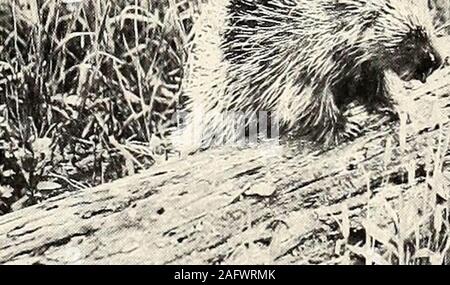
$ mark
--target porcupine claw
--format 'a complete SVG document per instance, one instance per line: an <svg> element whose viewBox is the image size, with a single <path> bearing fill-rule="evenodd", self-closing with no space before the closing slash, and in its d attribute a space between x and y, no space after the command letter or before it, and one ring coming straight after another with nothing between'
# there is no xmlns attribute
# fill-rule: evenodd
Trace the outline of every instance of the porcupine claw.
<svg viewBox="0 0 450 285"><path fill-rule="evenodd" d="M366 107L369 113L374 114L381 114L387 117L392 121L396 121L399 120L399 116L398 111L396 107L396 103L393 99L384 97L380 97L377 101L370 102L366 104Z"/></svg>
<svg viewBox="0 0 450 285"><path fill-rule="evenodd" d="M351 120L348 120L346 123L342 134L344 139L354 139L358 137L362 134L363 130L363 128L360 124L355 121Z"/></svg>
<svg viewBox="0 0 450 285"><path fill-rule="evenodd" d="M385 107L381 107L377 110L379 114L380 113L383 114L390 118L391 121L397 121L401 118L400 117L397 110L391 107L383 106Z"/></svg>
<svg viewBox="0 0 450 285"><path fill-rule="evenodd" d="M327 144L333 143L338 146L341 142L345 141L352 140L360 136L363 132L363 128L360 124L353 120L347 119L343 119L346 121L344 122L339 124L335 130L332 136L331 141L329 140Z"/></svg>

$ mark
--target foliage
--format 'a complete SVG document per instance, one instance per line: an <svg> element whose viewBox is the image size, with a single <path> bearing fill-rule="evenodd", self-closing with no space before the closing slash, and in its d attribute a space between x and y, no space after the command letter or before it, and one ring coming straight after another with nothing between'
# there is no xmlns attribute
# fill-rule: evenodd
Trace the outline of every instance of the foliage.
<svg viewBox="0 0 450 285"><path fill-rule="evenodd" d="M56 194L60 190L84 188L113 180L149 167L158 159L164 159L164 135L167 130L167 119L175 107L182 74L182 64L186 55L185 46L191 36L189 31L194 11L189 1L161 0L80 0L76 1L50 0L0 0L0 184L10 195L0 194L4 212L17 199L27 194L22 202L33 203L46 196Z"/></svg>

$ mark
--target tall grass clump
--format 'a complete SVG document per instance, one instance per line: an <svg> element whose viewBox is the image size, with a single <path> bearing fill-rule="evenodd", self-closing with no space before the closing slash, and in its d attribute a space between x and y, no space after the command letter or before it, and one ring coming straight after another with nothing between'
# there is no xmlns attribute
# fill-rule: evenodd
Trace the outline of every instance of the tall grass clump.
<svg viewBox="0 0 450 285"><path fill-rule="evenodd" d="M450 1L446 0L431 0L430 5L433 11L435 18L435 23L437 27L438 32L449 33L450 31Z"/></svg>
<svg viewBox="0 0 450 285"><path fill-rule="evenodd" d="M10 211L12 207L21 207L62 191L84 188L113 180L149 167L157 160L167 155L164 146L164 135L168 127L168 118L175 108L182 75L182 67L186 54L186 44L192 36L190 30L195 9L194 1L185 0L0 0L0 213Z"/></svg>

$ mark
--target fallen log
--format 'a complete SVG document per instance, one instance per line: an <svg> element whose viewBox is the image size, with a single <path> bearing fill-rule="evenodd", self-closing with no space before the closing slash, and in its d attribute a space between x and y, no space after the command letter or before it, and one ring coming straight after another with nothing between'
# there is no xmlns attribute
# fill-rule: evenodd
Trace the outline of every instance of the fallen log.
<svg viewBox="0 0 450 285"><path fill-rule="evenodd" d="M445 177L448 167L448 133L450 109L450 68L433 75L431 83L409 91L409 119L399 123L384 123L376 116L367 118L368 131L363 137L330 150L319 150L294 141L276 145L269 143L245 149L222 148L167 162L141 174L91 189L63 194L38 205L0 217L0 264L9 264L253 264L257 263L286 264L342 263L342 244L347 244L349 248L366 243L368 219L382 229L392 229L393 222L386 218L385 209L374 201L388 201L396 211L401 211L405 204L427 201L437 195L443 199L450 183ZM350 263L358 262L358 258L351 258Z"/></svg>

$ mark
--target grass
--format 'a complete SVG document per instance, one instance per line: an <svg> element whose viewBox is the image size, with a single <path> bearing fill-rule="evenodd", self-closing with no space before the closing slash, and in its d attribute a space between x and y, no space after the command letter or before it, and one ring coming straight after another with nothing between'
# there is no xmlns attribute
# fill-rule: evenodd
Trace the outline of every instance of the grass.
<svg viewBox="0 0 450 285"><path fill-rule="evenodd" d="M87 188L138 172L171 155L164 139L171 126L168 122L176 108L183 74L183 65L188 55L189 43L193 36L192 22L198 8L195 0L0 0L0 215L36 203L61 192ZM378 193L372 193L368 185L368 212L362 223L365 236L364 241L356 244L350 242L351 231L349 211L344 210L338 220L341 226L342 248L336 250L342 254L338 263L348 263L357 256L367 264L437 264L448 263L449 237L449 207L444 201L448 194L443 191L440 167L443 154L432 157L434 174L419 182L411 172L409 183L399 186L386 183ZM442 31L448 30L449 7L448 0L434 0L439 13L437 19ZM372 217L369 210L374 207L385 209L386 228L380 227L376 221L381 217ZM408 195L419 195L426 203L416 206ZM392 195L397 196L399 203L392 205Z"/></svg>
<svg viewBox="0 0 450 285"><path fill-rule="evenodd" d="M366 196L367 200L367 209L365 214L361 219L361 224L357 227L352 227L350 210L345 205L340 216L335 217L340 227L342 237L336 250L340 255L335 262L339 264L350 264L359 260L367 265L441 265L450 263L450 209L449 198L450 192L447 186L450 178L443 169L447 150L438 146L436 151L431 150L425 159L424 175L417 175L417 162L406 162L398 167L403 169L390 170L406 173L402 183L398 185L391 183L386 179L374 192L370 185L370 176L368 179ZM351 238L355 231L361 232L363 237L354 242ZM448 147L448 138L438 143ZM386 158L385 165L390 165L390 158ZM393 150L386 149L387 154Z"/></svg>
<svg viewBox="0 0 450 285"><path fill-rule="evenodd" d="M194 1L182 0L122 0L118 1L100 0L67 1L59 0L0 0L0 183L3 194L1 202L4 212L19 198L26 196L22 202L32 204L49 195L57 194L59 190L86 188L132 174L149 167L159 159L164 159L166 150L163 139L168 126L166 116L170 116L176 105L182 74L182 65L186 56L186 45L191 37L190 29L195 11Z"/></svg>
<svg viewBox="0 0 450 285"><path fill-rule="evenodd" d="M449 34L450 30L450 25L449 21L450 17L450 2L446 0L432 0L431 3L432 7L435 12L435 17L436 25L438 28L438 32L444 31Z"/></svg>

